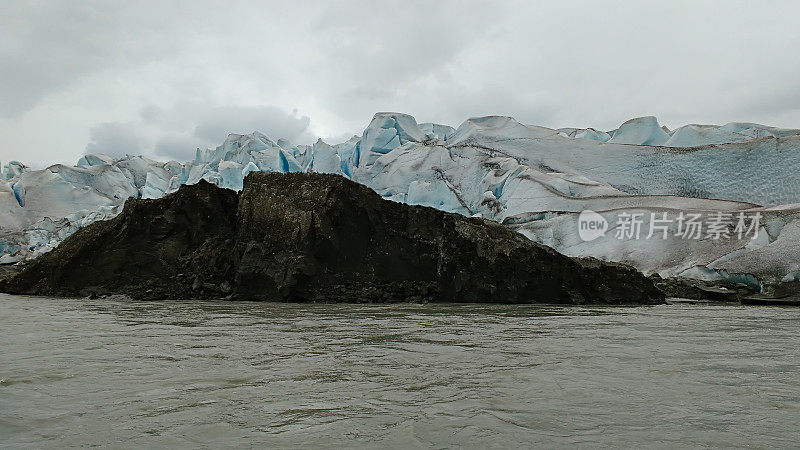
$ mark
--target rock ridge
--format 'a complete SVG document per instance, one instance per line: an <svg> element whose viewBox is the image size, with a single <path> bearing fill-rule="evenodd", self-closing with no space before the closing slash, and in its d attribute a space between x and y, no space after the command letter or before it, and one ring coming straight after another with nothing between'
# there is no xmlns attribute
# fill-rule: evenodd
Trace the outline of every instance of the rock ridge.
<svg viewBox="0 0 800 450"><path fill-rule="evenodd" d="M0 292L60 296L98 296L119 294L142 300L227 298L238 300L354 302L391 302L414 301L500 303L618 304L663 304L664 296L652 282L630 266L587 258L570 258L491 221L385 200L369 188L337 175L253 172L246 176L241 194L203 181L156 200L129 199L119 217L89 225L63 241L58 247L25 265L21 271L0 282Z"/></svg>

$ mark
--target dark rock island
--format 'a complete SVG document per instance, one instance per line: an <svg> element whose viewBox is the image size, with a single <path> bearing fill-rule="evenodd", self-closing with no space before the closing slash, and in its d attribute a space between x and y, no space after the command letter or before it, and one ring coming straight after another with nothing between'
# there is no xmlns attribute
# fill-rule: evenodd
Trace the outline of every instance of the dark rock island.
<svg viewBox="0 0 800 450"><path fill-rule="evenodd" d="M1 292L57 296L95 296L121 294L136 299L210 299L348 302L391 302L414 301L505 303L613 304L662 304L664 296L651 281L630 266L587 258L570 258L493 222L385 200L370 189L339 176L316 174L280 174L255 172L247 176L241 194L202 181L196 185L182 187L176 193L154 200L129 199L119 217L87 226L0 283Z"/></svg>

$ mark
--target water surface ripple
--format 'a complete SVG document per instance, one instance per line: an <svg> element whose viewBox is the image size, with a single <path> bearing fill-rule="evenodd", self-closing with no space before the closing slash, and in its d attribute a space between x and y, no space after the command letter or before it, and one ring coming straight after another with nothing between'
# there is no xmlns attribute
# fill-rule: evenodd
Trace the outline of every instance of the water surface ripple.
<svg viewBox="0 0 800 450"><path fill-rule="evenodd" d="M759 307L677 305L633 308L471 305L370 305L195 302L125 302L0 296L0 446L58 448L71 445L214 447L227 446L426 447L518 447L525 444L633 447L722 446L783 447L800 443L800 309Z"/></svg>

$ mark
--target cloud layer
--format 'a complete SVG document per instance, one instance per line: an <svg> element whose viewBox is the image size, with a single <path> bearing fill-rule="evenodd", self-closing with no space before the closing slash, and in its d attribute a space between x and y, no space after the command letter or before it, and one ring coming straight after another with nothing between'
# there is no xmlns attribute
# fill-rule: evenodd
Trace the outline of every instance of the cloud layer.
<svg viewBox="0 0 800 450"><path fill-rule="evenodd" d="M752 121L787 127L800 127L800 101L795 86L800 70L800 29L796 25L800 4L788 1L753 4L749 2L643 1L489 2L467 1L233 2L166 3L154 1L115 3L88 0L81 2L18 2L5 5L0 24L0 161L18 159L40 165L56 162L74 163L84 151L135 152L161 158L189 158L196 148L217 146L228 133L259 131L300 142L361 132L375 111L403 111L423 120L456 125L470 115L509 114L522 122L550 126L590 126L609 129L634 116L655 115L666 125Z"/></svg>

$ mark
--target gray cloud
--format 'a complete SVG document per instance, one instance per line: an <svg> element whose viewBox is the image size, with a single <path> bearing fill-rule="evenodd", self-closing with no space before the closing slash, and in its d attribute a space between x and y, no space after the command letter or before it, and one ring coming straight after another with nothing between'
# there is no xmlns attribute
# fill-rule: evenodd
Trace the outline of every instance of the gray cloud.
<svg viewBox="0 0 800 450"><path fill-rule="evenodd" d="M295 112L289 114L278 108L269 106L253 107L240 107L219 107L210 109L203 114L195 129L194 135L211 142L221 142L229 133L245 134L254 131L261 131L274 139L285 138L291 141L306 140L314 136L307 135L310 119L306 116L298 117Z"/></svg>
<svg viewBox="0 0 800 450"><path fill-rule="evenodd" d="M174 35L165 40L158 20L154 20L147 11L132 4L94 1L80 2L53 1L49 2L11 2L3 5L3 16L0 20L0 77L0 114L15 116L36 105L42 98L75 82L86 75L111 68L137 65L165 57L178 49L182 36L177 32L183 28L181 15L176 15L172 22ZM163 12L176 12L172 7Z"/></svg>
<svg viewBox="0 0 800 450"><path fill-rule="evenodd" d="M800 14L800 3L787 1L753 3L742 1L572 1L558 2L500 1L312 1L300 3L288 1L194 2L190 5L149 0L127 4L88 0L80 2L9 2L0 16L0 157L36 162L73 161L85 150L87 140L98 147L97 124L111 122L130 125L142 136L141 152L178 158L184 146L217 146L228 133L260 130L274 138L285 137L296 140L361 133L375 111L399 111L414 115L419 120L457 125L471 115L510 114L521 122L549 126L591 126L608 130L635 116L654 115L671 128L686 123L716 123L750 121L789 127L800 127L800 108L794 95L800 60L794 56L800 44L795 18Z"/></svg>
<svg viewBox="0 0 800 450"><path fill-rule="evenodd" d="M229 134L246 134L256 131L261 131L275 140L282 138L298 143L312 143L316 138L309 130L310 118L306 116L298 116L294 111L290 113L274 106L236 106L214 107L195 103L176 105L167 110L151 105L140 110L141 121L136 124L144 134L148 129L155 141L153 150L156 156L172 158L180 161L193 158L196 148L212 148L222 143Z"/></svg>
<svg viewBox="0 0 800 450"><path fill-rule="evenodd" d="M115 157L121 157L127 155L137 155L142 153L146 145L146 139L138 128L135 123L102 123L94 127L90 131L90 141L86 146L86 153L100 153Z"/></svg>
<svg viewBox="0 0 800 450"><path fill-rule="evenodd" d="M170 132L159 137L154 145L154 152L156 156L178 161L186 161L193 158L197 148L208 147L208 142L204 140L185 134Z"/></svg>

